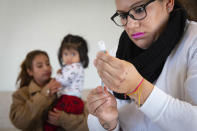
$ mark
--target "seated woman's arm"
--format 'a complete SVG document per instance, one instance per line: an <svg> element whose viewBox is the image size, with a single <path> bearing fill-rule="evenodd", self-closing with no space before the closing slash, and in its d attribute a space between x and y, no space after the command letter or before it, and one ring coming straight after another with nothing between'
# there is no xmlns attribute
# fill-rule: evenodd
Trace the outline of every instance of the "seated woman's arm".
<svg viewBox="0 0 197 131"><path fill-rule="evenodd" d="M164 130L173 130L175 129L180 131L181 130L195 130L197 129L197 125L194 123L197 123L197 94L196 96L197 90L197 47L196 40L192 46L191 45L190 51L188 54L187 76L184 82L184 91L185 89L184 96L184 100L177 99L167 94L157 87L154 89L149 97L140 109L143 113L153 121L158 124L160 128ZM170 126L165 126L167 125L172 125Z"/></svg>

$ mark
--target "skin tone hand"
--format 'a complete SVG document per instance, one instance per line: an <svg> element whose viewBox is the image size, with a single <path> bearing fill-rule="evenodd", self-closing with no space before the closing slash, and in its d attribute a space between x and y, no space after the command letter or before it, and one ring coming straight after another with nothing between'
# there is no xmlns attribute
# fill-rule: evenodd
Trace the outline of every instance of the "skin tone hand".
<svg viewBox="0 0 197 131"><path fill-rule="evenodd" d="M87 107L90 113L98 118L101 124L105 129L110 130L115 128L117 124L118 115L117 104L114 96L109 92L108 92L106 88L104 88L104 94L101 86L98 87L92 90L89 94L87 98Z"/></svg>
<svg viewBox="0 0 197 131"><path fill-rule="evenodd" d="M53 125L58 126L60 126L59 122L58 124L59 117L60 119L61 113L62 111L59 110L55 108L54 107L53 111L49 111L48 118L48 122Z"/></svg>
<svg viewBox="0 0 197 131"><path fill-rule="evenodd" d="M97 55L97 57L94 62L95 67L97 68L97 71L102 80L106 86L109 89L119 93L128 93L134 90L143 78L138 72L134 66L134 65L128 62L119 59L109 55L108 53L99 52ZM142 104L147 98L150 94L152 92L153 86L151 83L146 80L144 80L142 84L142 95L143 97L141 98ZM131 96L131 98L133 98L136 100L135 96Z"/></svg>
<svg viewBox="0 0 197 131"><path fill-rule="evenodd" d="M127 93L129 92L137 86L140 81L141 81L142 77L138 72L134 66L130 63L119 59L111 56L107 53L107 54L100 52L97 55L97 57L94 62L94 66L95 65L100 76L103 81L108 88L116 92L123 93Z"/></svg>
<svg viewBox="0 0 197 131"><path fill-rule="evenodd" d="M62 74L62 72L60 68L57 72L57 74Z"/></svg>
<svg viewBox="0 0 197 131"><path fill-rule="evenodd" d="M61 84L54 79L51 79L49 83L46 85L49 89L50 91L50 95L53 95L60 90L58 89L61 88Z"/></svg>

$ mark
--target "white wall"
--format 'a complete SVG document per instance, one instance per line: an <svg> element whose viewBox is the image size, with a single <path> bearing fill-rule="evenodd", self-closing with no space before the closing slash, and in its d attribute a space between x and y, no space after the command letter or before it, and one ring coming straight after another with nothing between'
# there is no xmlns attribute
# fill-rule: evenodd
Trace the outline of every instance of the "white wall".
<svg viewBox="0 0 197 131"><path fill-rule="evenodd" d="M114 0L0 0L0 69L0 91L12 91L16 89L15 84L16 79L19 72L19 67L25 56L30 50L37 49L41 49L47 51L49 55L53 69L53 75L59 67L57 56L57 51L61 41L66 34L69 33L80 35L85 38L88 42L89 46L89 53L90 61L89 68L84 71L86 75L84 88L93 88L100 84L100 80L98 76L95 68L93 65L93 61L95 57L98 50L97 43L101 39L105 41L109 50L114 46L118 44L118 39L122 29L116 26L110 19L115 11L115 5Z"/></svg>

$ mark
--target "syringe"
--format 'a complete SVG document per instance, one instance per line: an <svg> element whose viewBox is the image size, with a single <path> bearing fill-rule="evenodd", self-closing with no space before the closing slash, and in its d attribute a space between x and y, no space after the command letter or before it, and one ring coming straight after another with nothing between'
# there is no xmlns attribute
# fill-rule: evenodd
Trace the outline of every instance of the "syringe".
<svg viewBox="0 0 197 131"><path fill-rule="evenodd" d="M101 41L98 41L98 44L101 52L102 50L105 54L106 52L105 42L103 40L99 40ZM104 93L104 84L102 80L101 79L101 85Z"/></svg>

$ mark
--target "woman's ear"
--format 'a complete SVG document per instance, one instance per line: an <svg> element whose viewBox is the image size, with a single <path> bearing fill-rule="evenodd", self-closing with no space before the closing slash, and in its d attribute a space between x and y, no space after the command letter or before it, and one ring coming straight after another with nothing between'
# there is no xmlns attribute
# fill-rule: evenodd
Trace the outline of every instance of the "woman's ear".
<svg viewBox="0 0 197 131"><path fill-rule="evenodd" d="M33 74L32 70L28 69L27 68L27 72L29 76L32 76Z"/></svg>
<svg viewBox="0 0 197 131"><path fill-rule="evenodd" d="M166 0L166 9L168 13L172 12L172 11L174 7L174 0Z"/></svg>

